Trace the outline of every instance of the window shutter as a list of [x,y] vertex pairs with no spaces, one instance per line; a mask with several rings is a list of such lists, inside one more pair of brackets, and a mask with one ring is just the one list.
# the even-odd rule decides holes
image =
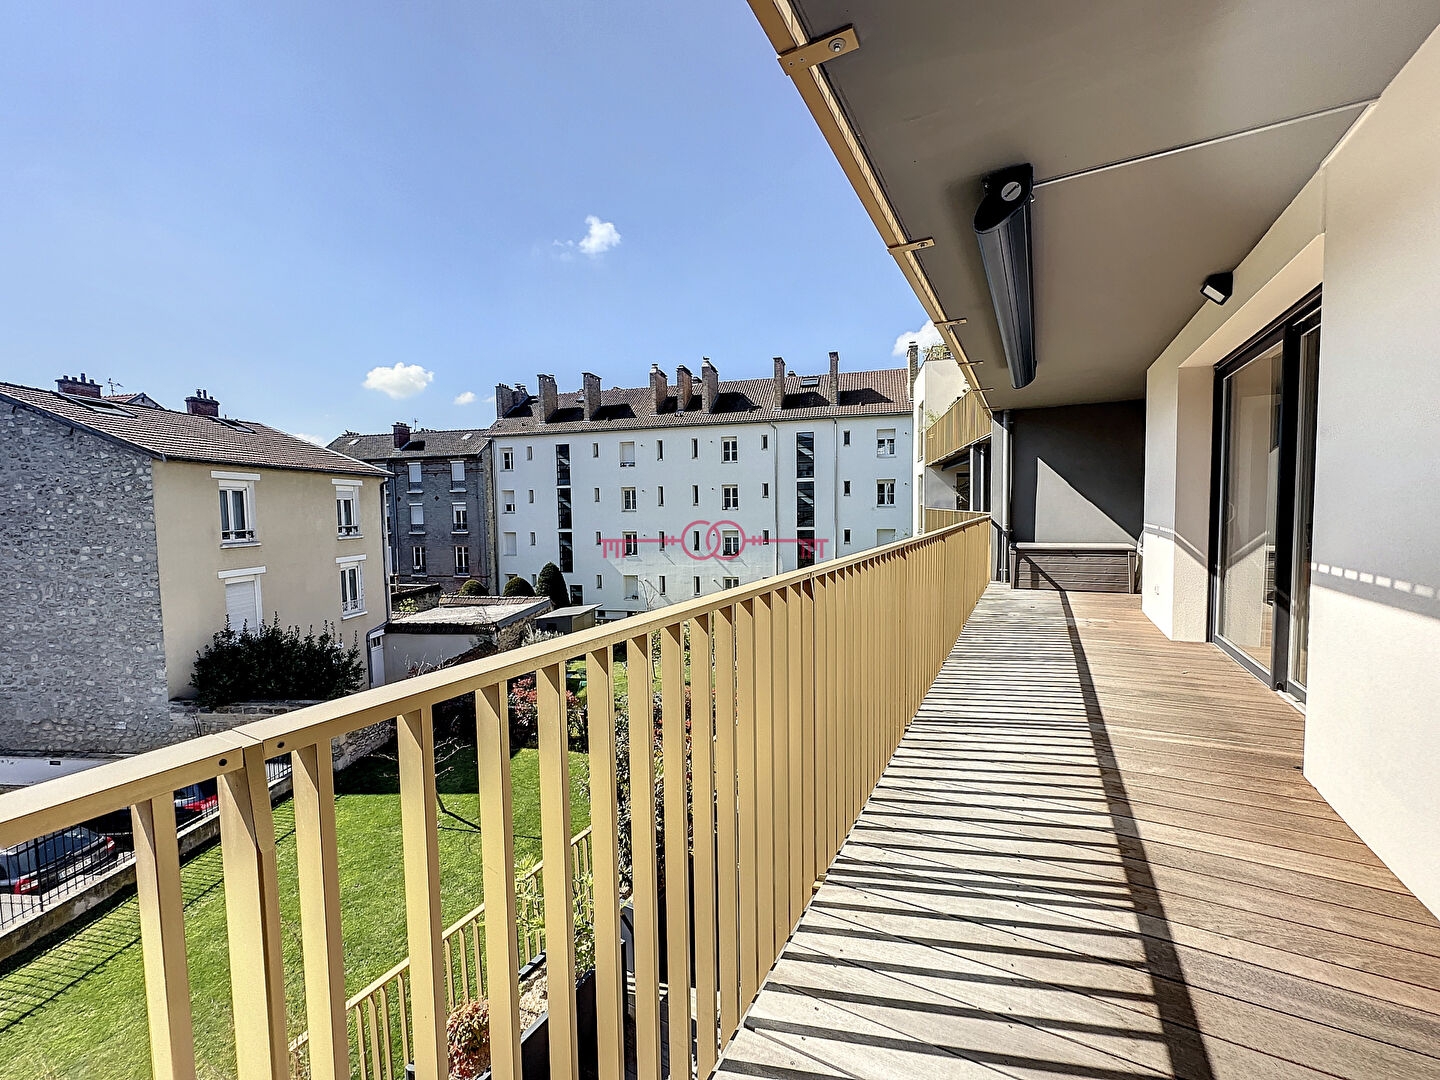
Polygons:
[[227,582],[225,587],[226,609],[231,629],[237,632],[247,626],[253,630],[259,626],[260,619],[257,607],[257,591],[256,582],[252,579],[248,580]]

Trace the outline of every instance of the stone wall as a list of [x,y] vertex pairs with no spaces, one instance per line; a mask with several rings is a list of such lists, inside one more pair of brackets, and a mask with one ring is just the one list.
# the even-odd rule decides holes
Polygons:
[[0,597],[0,750],[45,753],[132,753],[174,741],[167,698],[150,460],[137,452],[21,408],[0,404]]

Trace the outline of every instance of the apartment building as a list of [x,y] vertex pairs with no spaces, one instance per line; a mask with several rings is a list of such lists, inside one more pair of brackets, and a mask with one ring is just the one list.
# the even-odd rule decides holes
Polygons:
[[330,450],[360,459],[386,472],[390,477],[386,507],[386,529],[390,547],[389,572],[395,582],[409,584],[439,582],[447,592],[454,592],[469,579],[479,580],[487,592],[493,591],[496,578],[494,538],[494,501],[491,495],[491,443],[484,429],[428,430],[396,422],[391,433],[362,435],[350,431],[329,443]]
[[600,377],[586,373],[581,391],[561,394],[552,375],[539,375],[537,396],[505,384],[496,387],[497,422],[488,430],[494,445],[495,524],[501,585],[517,575],[534,581],[543,564],[554,561],[566,575],[574,603],[598,604],[605,619],[615,619],[900,539],[910,534],[912,415],[906,368],[842,373],[834,352],[824,375],[795,375],[776,357],[771,379],[723,381],[707,358],[697,375],[681,365],[673,382],[655,365],[647,387],[602,389]]
[[159,746],[194,733],[170,720],[169,701],[189,696],[193,659],[217,631],[273,619],[304,628],[330,623],[361,644],[387,620],[380,470],[261,424],[222,417],[218,400],[198,390],[182,412],[103,399],[99,384],[83,376],[58,380],[54,391],[0,382],[0,477],[6,501],[0,517],[0,571],[8,585],[0,594],[0,620],[7,638],[0,656],[0,748],[26,753],[127,753]]

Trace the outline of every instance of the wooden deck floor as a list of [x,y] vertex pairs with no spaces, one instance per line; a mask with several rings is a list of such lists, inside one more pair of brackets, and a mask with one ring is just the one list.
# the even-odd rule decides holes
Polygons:
[[1303,718],[1210,645],[1170,643],[1141,615],[1136,597],[991,590],[977,609],[858,823],[722,1062],[724,1076],[937,1078],[942,1077],[1125,1078],[1440,1077],[1440,927],[1300,775]]

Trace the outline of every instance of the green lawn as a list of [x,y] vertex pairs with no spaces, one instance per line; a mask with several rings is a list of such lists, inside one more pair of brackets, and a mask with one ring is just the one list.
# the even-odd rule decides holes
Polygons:
[[[0,976],[0,1059],[5,1077],[121,1078],[150,1076],[137,902],[131,898],[48,949],[44,954]],[[347,994],[353,994],[405,956],[405,926],[399,804],[392,752],[365,759],[337,777],[337,805]],[[218,845],[189,861],[183,869],[187,936],[199,1071],[202,1080],[233,1076],[234,1066],[222,869]],[[439,836],[443,918],[447,926],[481,901],[481,852],[478,832],[442,811]],[[290,1026],[292,1035],[305,1028],[292,804],[288,800],[275,807]],[[522,870],[541,858],[537,750],[521,748],[512,758],[516,863]],[[474,747],[464,747],[448,758],[442,745],[437,768],[440,802],[456,817],[478,822]],[[589,824],[588,757],[571,753],[573,832]]]

